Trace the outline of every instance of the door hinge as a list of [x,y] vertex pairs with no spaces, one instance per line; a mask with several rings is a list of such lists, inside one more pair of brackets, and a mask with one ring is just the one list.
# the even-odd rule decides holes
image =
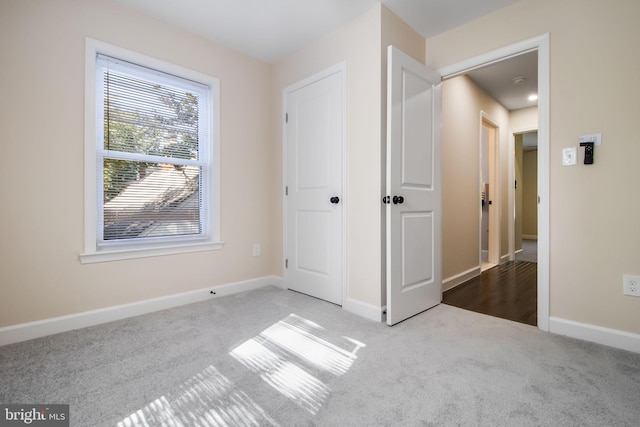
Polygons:
[[285,122],[288,123],[288,113],[285,113]]
[[285,259],[285,268],[289,269],[288,268],[288,259]]
[[285,186],[285,196],[288,196],[288,186]]

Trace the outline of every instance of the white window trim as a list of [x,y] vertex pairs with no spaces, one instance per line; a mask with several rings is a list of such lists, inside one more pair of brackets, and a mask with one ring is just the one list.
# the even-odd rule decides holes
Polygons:
[[[90,38],[86,38],[85,51],[85,115],[84,222],[84,253],[80,254],[80,263],[91,263],[212,250],[222,249],[223,245],[220,236],[220,164],[219,160],[220,116],[220,81],[216,78]],[[210,217],[207,226],[209,232],[207,237],[197,236],[169,243],[136,243],[115,247],[98,247],[96,231],[98,222],[97,197],[97,151],[96,143],[98,130],[96,120],[96,57],[98,53],[115,57],[199,82],[207,85],[211,88],[209,101],[212,108],[212,116],[209,121],[211,142],[211,146],[208,151],[210,158],[208,211]]]

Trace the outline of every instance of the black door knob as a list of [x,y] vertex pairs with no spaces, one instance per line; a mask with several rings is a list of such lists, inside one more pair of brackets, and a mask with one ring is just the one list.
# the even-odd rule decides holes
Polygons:
[[404,197],[402,196],[393,196],[393,198],[392,200],[394,204],[402,204],[404,201]]
[[333,204],[338,204],[340,200],[339,197],[335,196],[334,196],[330,198],[330,202]]

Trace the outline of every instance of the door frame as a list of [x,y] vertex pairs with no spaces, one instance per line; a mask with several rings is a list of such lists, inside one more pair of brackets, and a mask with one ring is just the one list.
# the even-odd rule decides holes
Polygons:
[[[489,182],[493,209],[489,216],[488,255],[487,263],[495,265],[500,264],[500,249],[502,199],[501,184],[500,186],[502,176],[501,172],[499,151],[500,143],[500,127],[486,112],[481,111],[480,115],[479,138],[480,163],[479,190],[481,195],[483,158],[482,141],[483,125],[486,123],[493,128],[494,134],[493,148],[489,142],[487,149]],[[479,254],[481,270],[482,270],[482,262],[480,254],[482,249],[482,209],[480,209],[480,219],[479,217],[480,231]],[[493,168],[490,167],[493,162]]]
[[286,283],[288,270],[285,261],[288,255],[287,240],[288,225],[287,210],[287,197],[286,190],[288,179],[288,162],[287,155],[288,151],[287,134],[287,98],[289,94],[304,87],[317,82],[335,74],[340,74],[342,89],[342,121],[341,144],[342,157],[341,180],[342,184],[341,193],[342,215],[341,220],[342,224],[341,251],[342,257],[341,261],[342,269],[340,276],[341,298],[341,306],[344,308],[347,297],[346,285],[347,281],[347,243],[347,213],[349,200],[347,192],[347,184],[346,180],[348,159],[347,143],[347,98],[346,94],[347,84],[347,64],[345,60],[339,63],[305,78],[284,88],[282,94],[281,128],[282,134],[282,175],[283,179],[282,186],[282,221],[283,255],[282,263],[283,273],[283,282]]
[[[550,79],[549,64],[549,32],[541,35],[495,50],[464,60],[456,64],[444,67],[438,70],[443,79],[454,77],[475,69],[531,51],[538,51],[538,198],[538,263],[537,267],[538,329],[545,331],[549,331],[550,304],[549,299],[550,230],[549,221],[550,201],[549,166],[549,84]],[[509,200],[509,206],[513,206],[513,201]],[[513,233],[513,229],[509,228],[509,234]]]
[[[509,205],[508,208],[512,214],[508,216],[509,237],[509,260],[514,261],[516,252],[515,245],[515,240],[516,234],[515,230],[516,208],[515,190],[514,185],[509,185],[508,201]],[[516,135],[521,135],[532,132],[537,132],[539,127],[535,126],[533,127],[529,127],[510,130],[508,153],[508,178],[510,183],[515,183],[515,139]]]

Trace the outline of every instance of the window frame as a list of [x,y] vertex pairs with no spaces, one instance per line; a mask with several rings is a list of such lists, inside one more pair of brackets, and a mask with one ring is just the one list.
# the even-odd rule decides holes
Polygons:
[[[81,263],[88,263],[222,249],[223,244],[220,238],[220,164],[219,160],[220,84],[217,78],[125,49],[92,39],[87,37],[85,49],[85,103],[84,210],[84,253],[79,254]],[[207,170],[203,175],[203,190],[208,186],[208,197],[203,197],[204,206],[200,210],[209,213],[203,220],[202,233],[197,235],[123,241],[104,244],[98,236],[101,221],[99,215],[102,210],[102,202],[99,198],[103,184],[96,174],[102,169],[103,157],[98,156],[98,141],[101,131],[102,123],[98,123],[101,114],[97,103],[102,97],[97,92],[99,85],[97,77],[97,59],[98,53],[196,82],[209,87],[209,102],[211,114],[207,121],[209,127],[205,161]]]

